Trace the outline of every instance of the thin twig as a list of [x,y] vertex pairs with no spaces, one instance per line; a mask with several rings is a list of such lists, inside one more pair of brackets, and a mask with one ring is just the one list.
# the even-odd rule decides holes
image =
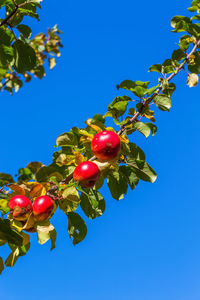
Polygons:
[[17,39],[17,38],[13,29],[13,26],[9,23],[7,22],[6,24],[10,27],[11,31],[12,32],[15,39],[16,41]]
[[15,7],[19,7],[18,6],[15,0],[12,0],[12,1],[15,6]]

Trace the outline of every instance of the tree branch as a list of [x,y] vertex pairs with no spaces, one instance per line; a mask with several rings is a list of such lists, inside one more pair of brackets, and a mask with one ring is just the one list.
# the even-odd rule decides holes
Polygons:
[[[139,116],[139,115],[143,113],[145,109],[153,100],[162,90],[162,86],[160,83],[160,85],[158,88],[150,98],[144,103],[142,105],[139,111],[128,121],[123,125],[122,125],[121,129],[117,132],[119,136],[120,135],[123,134],[124,131],[126,126],[131,124],[135,122]],[[194,53],[196,50],[200,45],[200,40],[196,42],[193,48],[189,54],[187,55],[185,59],[182,63],[177,69],[176,72],[173,73],[165,79],[168,81],[168,82],[172,80],[183,68],[185,64],[188,60]]]
[[29,1],[27,1],[23,3],[19,4],[17,4],[15,0],[12,0],[13,4],[15,5],[15,9],[0,23],[0,27],[4,26],[2,25],[6,25],[6,23],[10,20],[8,19],[12,18],[19,8],[23,8],[25,5],[30,4],[35,2],[31,1],[27,2]]
[[[136,112],[134,116],[130,119],[123,125],[122,125],[120,129],[117,133],[119,136],[122,135],[126,128],[126,126],[138,121],[137,118],[143,113],[146,108],[153,100],[162,90],[162,86],[160,83],[160,85],[158,88],[150,98],[143,103],[140,109]],[[177,69],[176,72],[173,73],[165,79],[169,82],[173,78],[183,69],[185,64],[190,57],[191,56],[193,55],[196,50],[200,45],[200,39],[198,42],[197,40],[193,48],[189,54],[187,55],[185,59],[182,63]],[[89,159],[91,161],[93,161],[97,158],[94,156]]]
[[14,10],[0,23],[0,27],[1,27],[6,24],[9,20],[9,19],[13,17],[17,11],[19,7],[17,5]]

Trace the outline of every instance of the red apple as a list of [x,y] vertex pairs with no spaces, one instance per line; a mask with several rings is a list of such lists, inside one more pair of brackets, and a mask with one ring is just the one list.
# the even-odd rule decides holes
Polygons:
[[54,203],[52,199],[48,196],[44,195],[45,196],[41,196],[37,198],[36,198],[33,204],[33,212],[34,216],[37,221],[43,221],[49,218],[51,214],[54,207]]
[[110,131],[102,131],[94,136],[94,137],[91,144],[91,149],[94,155],[99,159],[104,161],[108,161],[113,159],[117,157],[119,153],[121,148],[121,144],[119,136],[114,132]]
[[90,161],[86,161],[81,163],[76,167],[74,171],[73,176],[74,181],[78,181],[81,186],[86,188],[90,188],[93,187],[98,180],[100,175],[100,172],[98,166],[94,163]]
[[13,218],[20,221],[24,221],[27,220],[28,216],[32,211],[32,204],[30,200],[26,197],[23,195],[16,195],[9,200],[9,203],[10,213]]

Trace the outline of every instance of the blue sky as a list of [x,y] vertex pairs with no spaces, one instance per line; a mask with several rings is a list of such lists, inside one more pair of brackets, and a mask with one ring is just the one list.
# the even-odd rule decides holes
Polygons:
[[[7,269],[0,278],[1,296],[7,300],[19,300],[23,297],[42,299],[98,300],[102,299],[125,300],[200,300],[200,238],[199,155],[199,87],[191,89],[186,86],[186,74],[182,74],[176,79],[177,89],[172,99],[173,106],[170,112],[157,112],[158,134],[146,140],[141,134],[135,134],[131,139],[145,150],[148,161],[158,173],[158,180],[153,184],[141,182],[134,192],[129,192],[125,199],[118,202],[112,199],[106,187],[103,191],[107,205],[105,215],[93,221],[87,220],[88,234],[84,242],[74,248],[67,234],[67,218],[59,212],[52,221],[58,232],[57,248],[51,253],[48,244],[40,247],[34,236],[31,250],[26,257],[21,258],[13,269]],[[56,139],[58,135],[74,126],[83,126],[86,119],[98,112],[103,114],[109,104],[118,93],[115,86],[124,79],[156,81],[155,74],[147,73],[148,67],[153,64],[162,62],[170,56],[178,41],[178,35],[170,32],[170,17],[187,13],[186,8],[190,6],[190,1],[172,0],[161,2],[157,0],[147,1],[106,1],[96,2],[89,0],[77,2],[60,0],[56,3],[52,1],[44,1],[40,15],[41,23],[32,22],[35,33],[43,31],[57,23],[64,32],[63,39],[64,47],[57,66],[53,71],[49,71],[42,81],[36,80],[24,86],[19,93],[11,97],[5,93],[1,93],[1,151],[0,171],[15,174],[18,169],[31,161],[41,161],[46,164],[50,163]],[[2,247],[0,255],[6,255],[7,249]]]

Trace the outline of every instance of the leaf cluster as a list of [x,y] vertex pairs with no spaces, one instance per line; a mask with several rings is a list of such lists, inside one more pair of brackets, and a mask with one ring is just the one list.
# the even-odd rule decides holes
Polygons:
[[29,26],[25,24],[26,18],[24,17],[30,17],[39,21],[39,17],[37,10],[42,7],[40,5],[41,0],[28,1],[16,0],[18,1],[5,0],[0,3],[0,9],[5,10],[5,18],[0,21],[0,90],[5,90],[12,94],[17,91],[22,87],[24,82],[29,82],[33,76],[41,79],[46,75],[45,68],[45,62],[47,61],[50,69],[54,68],[56,64],[56,60],[55,57],[60,57],[60,49],[62,46],[60,36],[61,32],[56,25],[51,29],[48,29],[47,34],[41,33],[32,38],[31,39],[32,30]]
[[[55,248],[56,238],[56,231],[50,220],[38,222],[31,213],[27,220],[22,222],[14,220],[9,212],[8,200],[15,195],[24,195],[34,202],[36,198],[42,195],[49,195],[54,201],[54,214],[58,209],[66,215],[68,224],[68,234],[74,245],[79,243],[87,236],[87,226],[84,218],[95,219],[103,215],[106,208],[106,202],[102,193],[102,187],[106,185],[112,197],[118,201],[124,198],[129,189],[134,190],[138,184],[140,180],[153,183],[157,177],[156,173],[146,160],[145,154],[141,148],[131,140],[131,135],[136,131],[142,134],[147,138],[156,134],[157,130],[155,114],[158,109],[162,111],[170,111],[172,104],[171,98],[177,86],[170,81],[183,69],[187,75],[187,83],[191,88],[198,83],[198,75],[200,71],[200,26],[199,22],[200,0],[194,0],[188,10],[196,14],[192,17],[176,16],[171,20],[172,32],[185,34],[179,38],[179,48],[173,51],[171,58],[167,59],[161,64],[153,64],[148,71],[159,73],[158,84],[152,86],[149,81],[141,81],[123,80],[116,88],[125,91],[128,95],[118,96],[109,104],[105,115],[98,114],[87,120],[82,128],[74,127],[69,131],[58,136],[51,164],[47,166],[39,162],[31,162],[24,168],[19,169],[18,174],[15,179],[10,174],[0,173],[0,211],[2,215],[0,219],[0,246],[7,243],[12,251],[5,261],[0,257],[0,272],[3,272],[4,266],[13,266],[19,257],[25,255],[30,246],[30,236],[33,232],[37,233],[39,243],[43,244],[51,240],[51,250]],[[30,40],[31,29],[26,25],[21,23],[25,15],[38,19],[37,10],[40,6],[41,1],[37,0],[25,3],[20,0],[16,2],[9,0],[4,0],[0,6],[5,6],[9,19],[9,23],[4,19],[0,26],[0,38],[2,50],[0,54],[0,74],[2,82],[2,87],[12,93],[13,88],[17,88],[14,81],[18,79],[18,85],[22,86],[22,76],[26,81],[30,81],[32,75],[41,78],[45,75],[44,65],[47,58],[51,69],[55,66],[54,56],[59,56],[61,44],[59,36],[60,32],[57,27],[48,30],[48,37],[42,33]],[[104,130],[114,131],[119,135],[121,142],[121,150],[119,156],[111,161],[103,162],[94,157],[91,148],[91,142],[94,136]],[[72,179],[74,170],[80,163],[89,160],[95,162],[101,171],[99,180],[93,188],[85,189]],[[15,36],[13,28],[19,31],[19,37]],[[107,125],[113,120],[113,127]]]

